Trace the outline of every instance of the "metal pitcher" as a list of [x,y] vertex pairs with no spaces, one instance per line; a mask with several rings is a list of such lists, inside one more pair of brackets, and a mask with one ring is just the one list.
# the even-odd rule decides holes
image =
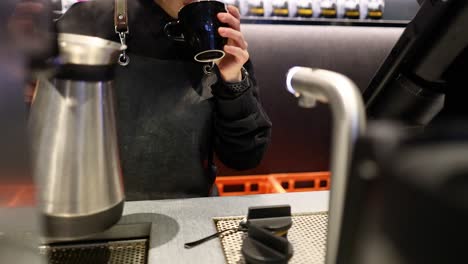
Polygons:
[[124,199],[123,185],[119,161],[114,106],[113,73],[120,51],[127,48],[121,44],[94,37],[71,34],[58,34],[58,41],[60,54],[58,71],[52,79],[40,79],[34,95],[29,118],[30,141],[32,148],[33,171],[40,190],[40,207],[44,216],[45,237],[59,239],[74,239],[103,231],[117,222],[122,214]]

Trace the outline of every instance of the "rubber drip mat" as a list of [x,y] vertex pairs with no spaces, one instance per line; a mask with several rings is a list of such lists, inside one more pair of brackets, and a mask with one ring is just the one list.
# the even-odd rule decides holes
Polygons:
[[[293,214],[292,218],[293,224],[288,233],[288,239],[291,243],[294,250],[294,254],[292,258],[289,262],[291,264],[323,264],[325,260],[326,239],[328,218],[328,212]],[[242,232],[238,232],[230,234],[224,235],[220,239],[225,257],[228,264],[245,264],[241,251],[243,239],[247,234]],[[222,217],[213,219],[215,223],[217,231],[233,228],[238,226],[243,217]]]
[[40,246],[40,254],[47,256],[48,264],[87,264],[91,263],[96,264],[147,264],[148,239],[139,239],[137,240],[113,241],[94,243],[86,243],[70,245],[60,245]]

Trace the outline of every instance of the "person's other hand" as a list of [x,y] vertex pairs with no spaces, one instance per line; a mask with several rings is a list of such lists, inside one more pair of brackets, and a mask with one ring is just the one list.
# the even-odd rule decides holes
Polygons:
[[247,50],[248,44],[240,30],[240,11],[234,6],[228,5],[228,13],[218,13],[218,19],[222,22],[227,24],[231,27],[219,27],[219,34],[223,37],[228,38],[228,41],[224,48],[226,56],[217,62],[216,62],[223,80],[227,82],[238,82],[242,80],[241,70],[243,66],[249,59],[249,54]]

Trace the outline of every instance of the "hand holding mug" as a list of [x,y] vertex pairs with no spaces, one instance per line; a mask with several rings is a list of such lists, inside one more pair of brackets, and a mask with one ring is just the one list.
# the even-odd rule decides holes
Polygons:
[[165,26],[164,30],[167,36],[175,41],[183,41],[188,43],[194,54],[194,60],[201,62],[214,62],[217,64],[223,79],[228,82],[239,82],[242,78],[241,69],[250,57],[247,51],[247,44],[242,33],[240,31],[240,12],[235,6],[227,6],[223,3],[218,1],[200,1],[190,3],[183,7],[179,12],[177,21],[170,22]]
[[218,1],[200,1],[190,3],[184,6],[178,13],[178,20],[170,22],[164,28],[165,34],[174,41],[180,41],[187,42],[191,49],[194,55],[194,60],[200,62],[212,62],[223,58],[225,54],[222,47],[227,43],[227,39],[219,35],[218,29],[227,25],[222,23],[217,17],[217,13],[227,13],[226,5]]
[[227,43],[224,47],[225,56],[216,62],[222,77],[224,81],[231,82],[236,82],[241,81],[242,77],[241,70],[243,66],[249,59],[249,54],[247,50],[248,44],[245,39],[244,36],[240,30],[240,11],[234,6],[228,5],[228,13],[218,13],[217,17],[222,22],[228,25],[230,27],[220,27],[218,30],[220,35],[228,39]]

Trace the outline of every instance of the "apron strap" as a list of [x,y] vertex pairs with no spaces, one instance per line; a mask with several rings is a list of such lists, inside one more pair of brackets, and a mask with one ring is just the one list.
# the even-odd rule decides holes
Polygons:
[[[212,138],[210,141],[208,153],[208,172],[209,176],[213,182],[209,192],[209,196],[219,196],[219,191],[216,184],[216,180],[218,172],[218,169],[214,161],[214,143]],[[216,131],[214,129],[214,124],[212,124],[212,131]]]
[[[114,13],[114,26],[116,34],[118,34],[120,41],[122,45],[126,45],[126,38],[129,33],[128,18],[127,4],[127,0],[115,0]],[[118,62],[121,66],[127,66],[130,61],[128,54],[126,54],[126,50],[123,50],[119,57]]]

